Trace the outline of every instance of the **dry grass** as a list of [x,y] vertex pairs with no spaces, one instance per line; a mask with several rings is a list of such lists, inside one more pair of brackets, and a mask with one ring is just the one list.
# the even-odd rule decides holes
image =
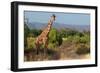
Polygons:
[[76,59],[89,59],[90,57],[90,53],[87,51],[86,46],[85,44],[85,49],[84,47],[83,49],[84,45],[82,46],[79,44],[75,44],[74,42],[74,44],[71,42],[64,42],[61,46],[57,47],[54,49],[50,49],[50,47],[47,51],[46,49],[46,53],[44,53],[44,49],[42,47],[37,55],[36,50],[37,49],[28,49],[24,51],[25,55],[24,56],[24,61],[39,61],[54,60],[67,60],[71,59],[69,60]]

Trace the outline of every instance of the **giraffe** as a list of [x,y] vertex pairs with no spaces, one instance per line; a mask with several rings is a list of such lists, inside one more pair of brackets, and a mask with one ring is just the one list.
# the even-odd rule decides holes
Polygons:
[[48,22],[48,25],[47,26],[42,32],[36,39],[35,41],[35,45],[37,50],[37,55],[40,49],[40,45],[43,44],[44,44],[44,55],[46,52],[47,47],[48,49],[48,36],[50,31],[52,27],[52,25],[55,20],[56,16],[53,14]]

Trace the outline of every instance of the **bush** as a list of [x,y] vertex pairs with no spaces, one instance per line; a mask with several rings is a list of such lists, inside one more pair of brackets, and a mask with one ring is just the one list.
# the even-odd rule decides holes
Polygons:
[[[51,47],[53,48],[55,48],[53,47],[58,46],[62,44],[62,38],[61,34],[57,32],[57,30],[53,28],[53,30],[52,28],[49,34],[49,46],[53,46]],[[51,45],[51,44],[52,44],[53,45]]]
[[70,30],[66,32],[67,36],[73,36],[77,34],[79,32],[75,30]]
[[63,39],[61,34],[57,32],[57,40],[56,44],[57,42],[60,47],[61,43],[62,45]]
[[56,46],[56,44],[54,43],[49,43],[48,48],[50,49],[54,49]]
[[33,37],[27,37],[27,47],[28,49],[32,49],[35,48],[35,38]]
[[42,30],[36,29],[31,29],[31,31],[30,31],[34,36],[35,37],[36,37],[41,34]]
[[62,37],[65,38],[67,37],[67,31],[64,29],[62,29],[60,33],[61,33]]
[[76,35],[74,36],[73,37],[73,42],[78,44],[79,42],[80,44],[80,36]]
[[86,43],[90,42],[90,36],[85,34],[84,36],[80,38],[80,43]]
[[79,44],[76,50],[76,53],[82,55],[80,54],[85,54],[90,53],[90,45],[83,44]]
[[55,29],[51,29],[50,33],[49,34],[49,42],[51,43],[55,43],[57,40],[57,30]]

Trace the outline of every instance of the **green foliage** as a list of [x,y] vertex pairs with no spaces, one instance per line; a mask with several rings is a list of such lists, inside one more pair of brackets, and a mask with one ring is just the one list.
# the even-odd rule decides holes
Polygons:
[[36,29],[32,29],[31,32],[34,36],[35,37],[36,37],[41,34],[42,30]]
[[73,35],[73,43],[78,43],[76,44],[80,43],[80,36],[79,35],[75,35],[74,37]]
[[78,43],[79,43],[80,39],[80,36],[76,35],[72,36],[68,36],[67,41],[67,42]]
[[62,44],[62,38],[61,34],[57,32],[57,30],[53,28],[53,30],[52,28],[49,34],[49,46],[47,47],[52,48],[56,48],[54,47],[58,46]]
[[34,48],[35,48],[35,43],[34,45],[35,39],[42,31],[43,30],[33,29],[28,29],[30,28],[26,25],[28,24],[25,24],[24,29],[24,45],[25,49],[29,48],[27,49]]
[[58,31],[57,33],[57,37],[58,45],[61,45],[63,41],[62,36]]
[[34,37],[34,34],[30,33],[29,32],[28,37]]
[[77,34],[77,31],[73,30],[68,30],[67,32],[67,36],[73,36]]
[[49,42],[51,43],[55,43],[57,40],[57,30],[55,29],[51,29],[50,33],[49,34]]
[[72,42],[73,40],[73,36],[68,36],[67,41],[68,42]]
[[81,32],[77,32],[76,34],[72,36],[68,36],[67,41],[75,43],[79,44],[77,43],[84,43],[85,44],[90,42],[90,35],[89,35],[85,33],[84,34]]
[[86,44],[79,44],[77,48],[76,53],[80,55],[81,54],[85,54],[90,53],[90,46]]
[[67,37],[67,31],[64,29],[62,29],[61,32],[60,32],[63,38]]
[[83,32],[77,32],[76,35],[78,35],[80,37],[84,36]]
[[30,32],[30,30],[27,25],[26,23],[24,26],[24,46],[27,47],[27,38]]
[[80,43],[89,43],[90,41],[90,36],[85,34],[84,36],[80,38]]
[[90,35],[88,33],[78,32],[76,34],[72,36],[68,36],[66,43],[67,42],[71,42],[74,46],[75,44],[76,52],[77,54],[82,55],[80,54],[85,54],[90,53]]
[[55,43],[49,43],[48,46],[48,48],[53,49],[57,46],[56,45]]
[[35,38],[33,37],[27,37],[27,48],[29,49],[33,49],[35,46]]

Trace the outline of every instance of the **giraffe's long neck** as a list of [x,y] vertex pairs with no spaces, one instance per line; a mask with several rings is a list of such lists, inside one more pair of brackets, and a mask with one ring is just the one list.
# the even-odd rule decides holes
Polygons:
[[[48,23],[47,27],[45,29],[42,33],[42,36],[47,36],[48,36],[48,35],[50,31],[54,20],[51,18]],[[44,34],[45,35],[43,35],[43,34]]]
[[52,25],[54,21],[52,18],[51,18],[48,23],[47,28],[47,32],[49,33],[51,29]]
[[53,20],[49,20],[47,27],[47,28],[49,32],[51,28],[53,23]]

